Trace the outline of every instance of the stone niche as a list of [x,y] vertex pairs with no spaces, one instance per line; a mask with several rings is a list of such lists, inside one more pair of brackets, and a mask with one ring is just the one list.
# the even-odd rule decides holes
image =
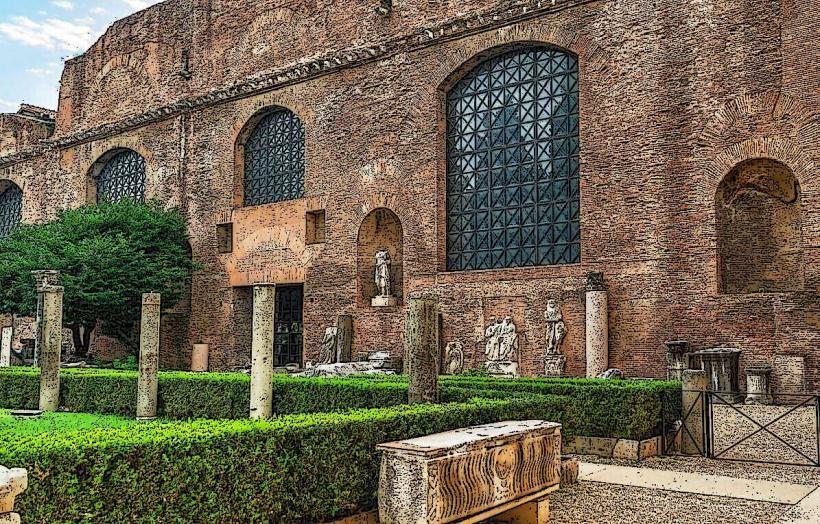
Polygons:
[[391,292],[396,298],[396,305],[401,305],[403,296],[403,233],[402,226],[398,217],[394,212],[386,208],[377,208],[370,212],[363,220],[359,230],[357,245],[357,274],[358,302],[360,306],[367,307],[371,306],[371,300],[379,294],[375,281],[376,253],[381,250],[387,250],[391,261],[390,270]]
[[728,294],[800,291],[803,287],[801,234],[802,220],[799,184],[788,167],[772,159],[753,159],[738,164],[722,181],[716,193],[716,219],[718,239],[718,264],[720,279],[720,292]]

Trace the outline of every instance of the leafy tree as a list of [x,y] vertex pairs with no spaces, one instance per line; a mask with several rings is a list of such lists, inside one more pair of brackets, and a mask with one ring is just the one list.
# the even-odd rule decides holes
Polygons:
[[34,316],[36,312],[36,292],[31,271],[46,269],[59,270],[61,283],[64,287],[64,324],[72,330],[77,356],[87,356],[91,334],[100,319],[103,333],[121,341],[135,353],[138,347],[135,327],[140,317],[141,297],[143,292],[160,292],[165,309],[176,305],[188,288],[192,272],[199,268],[191,259],[185,218],[176,210],[165,210],[156,202],[144,204],[124,201],[87,206],[62,212],[55,221],[37,225],[21,225],[0,242],[0,312]]

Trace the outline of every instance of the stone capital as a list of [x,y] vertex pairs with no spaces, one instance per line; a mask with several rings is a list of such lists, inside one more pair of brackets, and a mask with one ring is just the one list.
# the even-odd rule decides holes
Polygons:
[[55,286],[59,285],[60,272],[56,270],[35,270],[30,272],[35,280],[37,292],[43,292],[43,288],[47,286]]
[[142,304],[145,305],[157,305],[157,306],[161,304],[161,294],[157,293],[143,293],[142,298]]

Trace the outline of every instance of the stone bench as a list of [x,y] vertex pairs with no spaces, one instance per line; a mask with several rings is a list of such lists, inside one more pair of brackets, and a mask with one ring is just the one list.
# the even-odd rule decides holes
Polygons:
[[382,453],[379,493],[379,519],[381,524],[425,524],[458,522],[467,523],[480,522],[493,517],[502,521],[509,515],[509,521],[544,523],[549,519],[548,493],[558,489],[561,478],[561,424],[530,420],[504,422],[466,428],[407,440],[382,444],[377,447]]
[[16,496],[25,490],[27,486],[27,474],[26,470],[17,468],[9,469],[0,465],[0,524],[20,524],[20,518],[18,514],[13,513],[15,500]]

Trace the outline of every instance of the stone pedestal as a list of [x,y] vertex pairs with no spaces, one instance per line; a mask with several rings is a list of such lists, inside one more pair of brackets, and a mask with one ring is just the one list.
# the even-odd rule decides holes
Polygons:
[[16,497],[27,488],[27,473],[25,469],[15,468],[13,470],[0,465],[0,523],[5,524],[20,524],[20,516],[13,512]]
[[0,367],[9,367],[11,364],[11,349],[13,334],[13,328],[9,326],[2,328],[2,333],[0,336]]
[[586,377],[594,378],[609,369],[608,352],[608,294],[603,282],[603,273],[592,272],[587,275],[586,298],[586,316],[585,320],[586,336]]
[[667,362],[667,380],[672,381],[682,381],[683,375],[683,370],[687,369],[687,358],[686,354],[689,353],[690,346],[688,341],[679,340],[677,341],[668,341],[664,344],[668,347],[666,356]]
[[377,296],[371,299],[371,303],[372,307],[393,307],[397,306],[398,302],[397,297],[393,296]]
[[38,289],[42,302],[42,314],[39,326],[39,338],[41,343],[39,361],[41,371],[40,384],[39,409],[43,411],[57,411],[59,404],[60,379],[59,374],[61,354],[62,340],[63,298],[64,291],[63,287],[46,284]]
[[410,403],[429,402],[436,402],[438,398],[437,378],[439,371],[439,357],[440,353],[439,340],[437,306],[437,299],[434,295],[422,293],[414,293],[409,296],[405,339],[408,371],[409,375],[409,394],[408,399]]
[[561,378],[564,374],[566,363],[566,357],[562,354],[549,354],[545,356],[545,377],[550,378]]
[[706,372],[699,370],[684,370],[682,376],[682,405],[683,427],[681,431],[681,453],[687,455],[705,455],[704,411],[707,382]]
[[336,362],[343,363],[352,361],[352,338],[353,328],[352,324],[353,320],[351,315],[340,315],[337,317],[336,334]]
[[710,391],[723,393],[720,397],[728,402],[736,402],[740,400],[739,391],[739,359],[741,351],[733,348],[711,348],[692,353],[693,365],[705,371],[707,379],[707,386]]
[[519,378],[520,376],[518,362],[512,361],[486,361],[486,369],[488,374],[494,377],[505,378]]
[[745,401],[746,404],[752,404],[771,405],[773,400],[771,392],[771,378],[772,367],[767,364],[755,363],[746,367],[746,387],[747,393]]
[[142,297],[142,306],[140,330],[140,345],[139,372],[136,415],[138,420],[152,420],[156,418],[157,414],[158,375],[159,355],[161,295],[157,293],[144,293]]
[[[543,522],[548,513],[548,506],[534,512],[525,505],[541,501],[552,491],[557,490],[561,479],[561,424],[535,420],[489,424],[380,445],[378,449],[383,452],[379,483],[379,519],[382,524],[425,524],[457,522],[478,522],[502,515],[515,515],[517,509],[527,515],[525,522]],[[531,521],[533,515],[541,516]]]
[[254,419],[267,419],[272,417],[274,352],[275,286],[255,286],[253,290],[253,324],[252,347],[251,390],[250,399],[250,417]]
[[209,352],[209,344],[201,343],[193,345],[191,364],[191,371],[196,372],[208,372]]

